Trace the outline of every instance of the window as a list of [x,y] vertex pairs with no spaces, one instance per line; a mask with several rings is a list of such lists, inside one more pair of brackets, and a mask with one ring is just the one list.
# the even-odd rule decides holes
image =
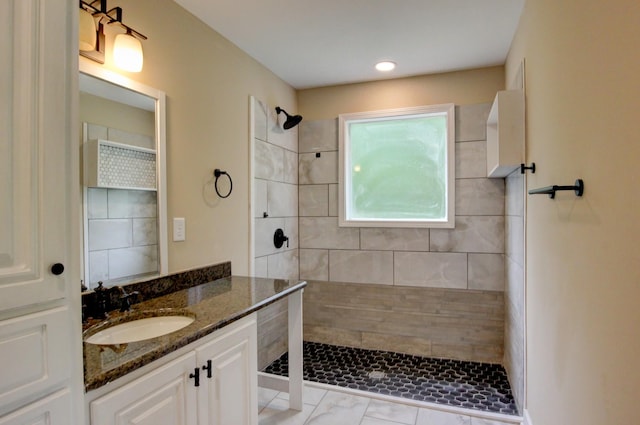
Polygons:
[[339,206],[340,226],[369,227],[431,227],[454,228],[454,150],[455,146],[454,127],[454,104],[430,106],[339,115],[339,185],[340,189]]

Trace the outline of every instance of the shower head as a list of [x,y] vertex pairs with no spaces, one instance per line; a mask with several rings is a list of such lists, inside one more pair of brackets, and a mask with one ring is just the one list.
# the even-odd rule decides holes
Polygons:
[[287,118],[283,126],[284,129],[287,130],[292,128],[299,124],[302,120],[303,119],[301,115],[295,115],[293,116],[289,114],[283,109],[278,106],[275,109],[277,114],[281,114],[279,113],[282,112],[286,115]]

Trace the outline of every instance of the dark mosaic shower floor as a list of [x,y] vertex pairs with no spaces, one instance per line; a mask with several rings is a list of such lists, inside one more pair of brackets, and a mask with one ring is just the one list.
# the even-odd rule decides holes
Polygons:
[[[304,341],[304,379],[310,381],[417,400],[473,409],[513,415],[518,415],[504,368],[500,365],[483,363],[421,357],[385,351],[369,350],[324,344]],[[284,376],[288,376],[288,355],[286,353],[266,368],[264,372]]]

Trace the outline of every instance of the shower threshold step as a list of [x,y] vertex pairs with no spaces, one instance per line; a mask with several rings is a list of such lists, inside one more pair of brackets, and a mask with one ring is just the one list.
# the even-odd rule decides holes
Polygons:
[[[371,350],[304,341],[303,345],[304,363],[304,380],[415,400],[509,415],[518,415],[505,370],[501,365],[475,362],[424,357],[379,350]],[[288,356],[286,352],[263,370],[264,372],[282,376],[288,376]]]

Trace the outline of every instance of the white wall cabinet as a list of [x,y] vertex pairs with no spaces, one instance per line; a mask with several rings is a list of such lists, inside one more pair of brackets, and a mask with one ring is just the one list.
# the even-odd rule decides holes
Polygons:
[[82,356],[80,340],[79,237],[75,212],[79,205],[78,196],[69,188],[78,174],[78,160],[72,140],[76,140],[76,101],[77,55],[76,36],[77,2],[69,0],[8,0],[0,2],[0,60],[4,64],[0,70],[0,200],[0,371],[0,424],[27,424],[41,423],[66,425],[80,422],[82,402]]
[[525,107],[524,92],[520,90],[505,90],[497,93],[487,120],[487,177],[498,178],[505,177],[517,169],[524,160],[525,132]]
[[[257,425],[257,336],[255,313],[232,324],[193,344],[188,352],[168,362],[156,361],[152,371],[90,402],[91,425]],[[198,375],[198,387],[194,375]]]

